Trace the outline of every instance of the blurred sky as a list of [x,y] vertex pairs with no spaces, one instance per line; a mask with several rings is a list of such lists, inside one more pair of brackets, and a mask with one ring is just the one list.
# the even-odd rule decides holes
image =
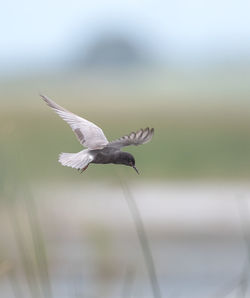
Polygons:
[[224,60],[237,61],[241,60],[250,61],[250,1],[246,0],[188,0],[165,1],[161,0],[148,1],[128,0],[124,1],[110,0],[75,1],[49,0],[38,1],[26,0],[22,1],[12,0],[1,2],[0,21],[0,72],[6,73],[22,69],[54,66],[59,65],[77,51],[78,46],[87,48],[93,38],[106,32],[117,33],[127,35],[132,39],[142,44],[145,52],[149,53],[154,61],[161,64],[170,62],[177,65],[194,64],[204,64]]

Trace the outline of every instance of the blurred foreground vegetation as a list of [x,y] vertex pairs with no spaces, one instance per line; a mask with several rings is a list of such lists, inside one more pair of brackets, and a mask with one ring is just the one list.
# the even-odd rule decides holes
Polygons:
[[[135,271],[130,282],[139,293],[136,297],[146,297],[144,293],[150,293],[150,282],[144,280],[144,264],[129,213],[121,189],[116,174],[121,172],[131,179],[135,179],[132,189],[146,225],[161,291],[176,297],[183,293],[189,297],[201,297],[215,289],[219,294],[215,297],[225,297],[219,290],[225,291],[242,290],[241,297],[245,297],[243,280],[247,280],[248,266],[242,272],[246,256],[241,247],[248,246],[247,225],[248,212],[244,202],[238,202],[243,214],[238,217],[235,197],[248,196],[248,184],[220,183],[214,187],[202,186],[199,179],[216,179],[247,180],[250,176],[250,108],[247,90],[239,92],[235,85],[223,90],[209,84],[201,86],[196,79],[192,82],[168,80],[168,85],[163,87],[162,82],[155,85],[139,82],[124,84],[119,85],[119,79],[107,82],[78,77],[53,77],[5,81],[1,83],[0,151],[1,237],[0,257],[2,278],[1,293],[14,293],[14,297],[24,297],[29,292],[31,297],[68,297],[119,297],[115,292],[124,279],[124,267],[128,271]],[[124,148],[135,155],[140,177],[129,167],[109,165],[92,165],[81,175],[74,169],[61,166],[57,161],[59,152],[75,152],[83,150],[68,125],[38,97],[41,91],[62,106],[102,127],[108,139],[112,140],[137,129],[149,126],[156,128],[153,141],[143,146]],[[164,182],[168,180],[195,179],[194,184],[178,183],[173,186]],[[100,182],[109,177],[112,183]],[[144,178],[148,178],[148,182],[136,183]],[[242,231],[238,222],[242,216]],[[128,278],[126,274],[124,284],[125,289]],[[229,284],[228,279],[237,281]],[[93,178],[101,178],[93,183]]]

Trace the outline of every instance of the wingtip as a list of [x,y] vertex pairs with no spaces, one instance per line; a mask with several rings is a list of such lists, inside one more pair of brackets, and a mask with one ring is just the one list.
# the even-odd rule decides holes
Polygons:
[[40,94],[40,97],[45,101],[47,105],[53,109],[62,110],[66,110],[57,104],[52,100],[48,97],[46,95]]
[[43,99],[47,104],[49,100],[47,96],[42,94],[40,94],[38,95],[42,98],[40,99]]

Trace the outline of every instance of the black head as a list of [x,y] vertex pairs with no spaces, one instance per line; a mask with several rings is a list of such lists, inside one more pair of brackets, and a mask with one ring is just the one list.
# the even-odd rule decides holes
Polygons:
[[117,157],[117,162],[115,163],[126,165],[134,168],[137,173],[138,175],[139,173],[135,166],[135,160],[131,153],[125,152],[119,152],[118,159]]

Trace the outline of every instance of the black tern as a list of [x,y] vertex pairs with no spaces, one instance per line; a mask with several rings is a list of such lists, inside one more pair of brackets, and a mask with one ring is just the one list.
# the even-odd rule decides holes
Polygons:
[[83,146],[88,148],[76,153],[60,153],[58,161],[64,166],[75,168],[81,171],[81,173],[87,169],[90,163],[99,164],[119,164],[133,167],[138,175],[139,173],[135,165],[135,160],[132,154],[119,150],[123,147],[131,145],[140,145],[149,142],[152,138],[155,130],[152,128],[141,129],[136,132],[131,133],[113,141],[109,142],[105,136],[101,128],[89,121],[74,114],[60,106],[46,96],[41,95],[42,99],[64,120],[69,124],[78,139]]

